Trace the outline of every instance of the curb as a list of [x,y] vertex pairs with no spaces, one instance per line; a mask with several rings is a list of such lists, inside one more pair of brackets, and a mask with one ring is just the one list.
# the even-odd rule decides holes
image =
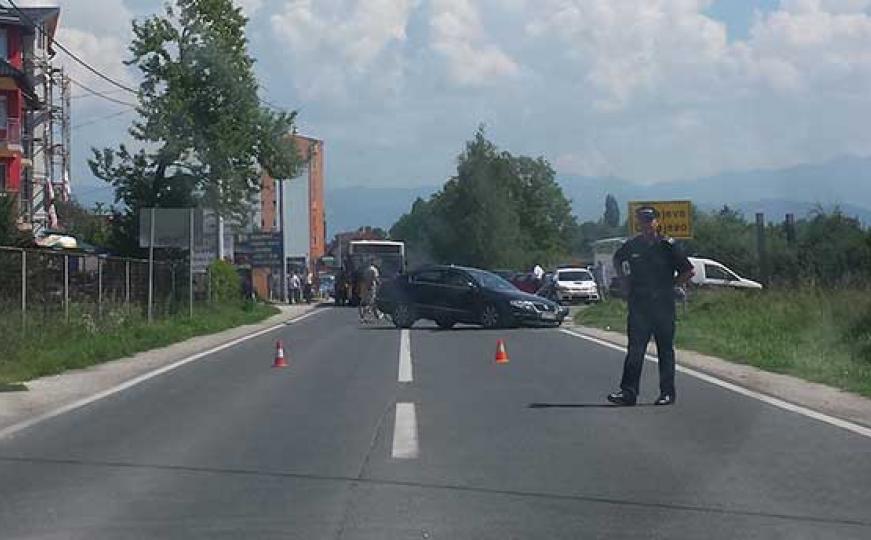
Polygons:
[[112,360],[82,369],[73,370],[32,380],[26,383],[28,391],[8,392],[0,393],[0,439],[46,419],[62,414],[122,390],[214,352],[280,328],[324,310],[316,310],[321,304],[311,304],[296,308],[292,306],[275,305],[282,312],[261,322],[227,329],[217,333],[198,336],[163,347],[141,352],[129,357]]
[[[682,366],[720,380],[751,391],[760,394],[866,427],[871,429],[871,399],[856,394],[823,384],[809,381],[793,376],[766,371],[750,365],[737,363],[685,349],[675,349],[678,366]],[[625,334],[577,325],[573,321],[563,326],[585,336],[603,341],[625,349],[628,340]],[[648,356],[656,357],[656,349],[654,343],[649,343],[647,352]]]

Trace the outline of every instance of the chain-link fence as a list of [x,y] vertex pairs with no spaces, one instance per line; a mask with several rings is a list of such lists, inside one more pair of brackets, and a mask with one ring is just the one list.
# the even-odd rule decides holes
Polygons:
[[187,261],[154,261],[153,276],[149,281],[149,264],[147,260],[111,257],[91,254],[57,252],[45,250],[0,247],[0,326],[6,331],[59,322],[68,322],[85,318],[97,322],[102,318],[121,311],[154,319],[190,311],[192,304],[205,303],[209,297],[209,273],[193,273],[192,280]]

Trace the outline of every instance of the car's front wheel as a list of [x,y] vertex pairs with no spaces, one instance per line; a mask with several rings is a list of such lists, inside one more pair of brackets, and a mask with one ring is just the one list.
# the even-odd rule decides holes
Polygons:
[[416,320],[415,315],[411,306],[405,303],[401,303],[396,306],[392,314],[392,320],[395,326],[399,328],[411,328]]
[[502,326],[502,317],[497,307],[493,304],[489,304],[484,306],[481,313],[481,323],[484,328],[491,329],[495,329]]

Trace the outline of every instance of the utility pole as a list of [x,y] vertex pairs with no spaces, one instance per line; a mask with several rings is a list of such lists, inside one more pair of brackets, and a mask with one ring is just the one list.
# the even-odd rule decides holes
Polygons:
[[763,213],[756,213],[757,252],[760,270],[760,277],[763,284],[767,286],[768,284],[768,266],[765,233],[765,222]]
[[280,273],[281,279],[281,283],[280,287],[282,302],[288,302],[287,279],[286,241],[284,202],[284,198],[283,179],[276,179],[275,181],[278,187],[279,197],[279,225],[281,240],[281,269]]

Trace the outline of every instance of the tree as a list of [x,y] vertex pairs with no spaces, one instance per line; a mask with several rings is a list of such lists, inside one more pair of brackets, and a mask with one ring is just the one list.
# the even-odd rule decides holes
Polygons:
[[612,194],[607,194],[605,202],[605,209],[603,217],[603,221],[606,226],[612,229],[617,229],[620,225],[620,210],[616,199]]
[[516,157],[500,150],[486,138],[483,128],[479,128],[458,159],[457,174],[444,185],[442,190],[428,200],[416,199],[410,212],[402,216],[391,229],[391,237],[405,241],[408,245],[409,257],[416,262],[448,262],[489,268],[504,267],[516,268],[555,262],[568,254],[576,226],[569,204],[555,180],[553,170],[543,158]]
[[259,190],[261,167],[278,179],[298,176],[301,160],[288,136],[294,129],[295,113],[275,113],[260,105],[252,59],[248,54],[245,33],[246,19],[231,0],[176,0],[175,7],[167,5],[164,12],[133,23],[134,38],[130,46],[131,58],[127,63],[138,67],[143,76],[138,93],[140,119],[135,120],[129,132],[142,148],[135,152],[122,144],[116,149],[95,150],[89,163],[94,174],[115,186],[115,201],[125,204],[122,219],[117,220],[119,240],[135,247],[136,212],[143,207],[185,207],[203,203],[225,216],[243,217],[249,200]]
[[104,246],[108,243],[110,234],[109,217],[102,212],[102,205],[96,206],[92,212],[82,206],[77,200],[73,199],[69,201],[56,201],[56,206],[59,222],[63,224],[65,231],[80,240],[100,246]]
[[6,194],[0,194],[0,246],[23,246],[29,243],[29,237],[19,230],[17,223],[17,205],[14,197]]

